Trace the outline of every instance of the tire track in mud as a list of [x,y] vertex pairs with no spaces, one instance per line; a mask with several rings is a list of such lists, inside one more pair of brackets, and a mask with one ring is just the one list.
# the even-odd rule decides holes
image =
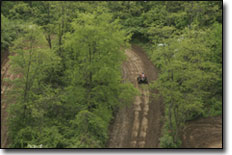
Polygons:
[[[142,104],[142,100],[141,96],[136,96],[135,99],[133,106],[134,114],[134,119],[132,128],[131,137],[130,147],[136,147],[138,142],[138,136],[140,128],[141,128],[140,117],[139,118],[142,109],[141,107],[143,103]],[[137,58],[130,50],[126,50],[126,54],[130,60],[128,61],[132,63],[129,63],[130,70],[136,69],[135,70],[132,75],[135,77],[142,72],[142,70],[141,66],[138,66],[138,64],[142,64]],[[142,92],[141,88],[140,90],[137,83],[135,79],[133,77],[133,81],[132,81],[135,85],[136,89],[137,88]],[[139,63],[133,63],[136,62],[136,61]],[[133,64],[133,67],[132,65]]]
[[7,115],[6,111],[7,105],[5,101],[4,102],[5,98],[5,94],[8,88],[8,84],[4,81],[3,82],[4,78],[8,77],[12,78],[11,76],[13,75],[8,75],[8,70],[10,66],[9,61],[8,61],[3,64],[5,65],[1,67],[1,148],[3,148],[7,146],[7,132],[6,119]]
[[[153,123],[160,122],[160,117],[155,117],[156,121],[153,121],[154,118],[148,118],[155,113],[149,111],[151,99],[150,90],[149,92],[148,86],[142,85],[138,85],[137,80],[137,76],[143,72],[147,73],[148,72],[154,72],[152,73],[148,73],[148,79],[152,79],[152,80],[156,79],[155,70],[151,70],[152,64],[145,68],[145,66],[148,63],[143,61],[148,61],[146,56],[142,60],[140,55],[132,49],[128,49],[124,52],[127,56],[127,61],[124,62],[122,68],[124,81],[128,80],[140,91],[140,95],[136,96],[132,105],[120,109],[117,115],[110,131],[110,138],[108,143],[108,147],[113,148],[131,148],[158,147],[159,136],[160,126],[155,127]],[[160,111],[159,106],[156,106],[155,109],[156,111]],[[159,115],[161,113],[155,112]],[[150,128],[150,130],[147,129]],[[158,104],[160,103],[155,103]],[[154,110],[154,105],[153,108]]]
[[2,64],[4,65],[2,66],[1,67],[1,148],[7,148],[8,143],[7,128],[7,119],[8,113],[7,115],[7,110],[6,110],[10,103],[6,101],[6,95],[8,90],[12,89],[13,86],[8,83],[3,79],[7,78],[13,80],[13,79],[21,77],[19,76],[21,75],[12,74],[9,72],[10,66],[10,62],[8,58],[6,56],[6,58]]
[[146,140],[147,131],[148,125],[148,117],[147,119],[149,108],[149,91],[147,89],[143,89],[145,90],[142,90],[142,96],[144,100],[142,103],[143,103],[143,109],[141,115],[142,115],[142,119],[140,124],[141,128],[140,129],[139,138],[138,147],[143,148],[145,146]]
[[185,126],[181,134],[182,136],[182,148],[222,148],[222,139],[223,141],[222,132],[222,116],[215,116],[213,117],[201,118],[194,120],[193,120],[186,122]]
[[[141,96],[136,96],[134,104],[134,120],[133,124],[131,137],[132,137],[130,144],[131,147],[140,147],[140,148],[144,147],[145,143],[146,136],[146,132],[148,127],[148,121],[147,116],[149,108],[148,101],[149,103],[149,95],[148,97],[149,91],[147,90],[144,89],[146,88],[140,88],[136,80],[138,74],[142,74],[140,73],[144,71],[143,70],[144,67],[142,62],[134,52],[130,50],[126,50],[126,55],[128,56],[130,64],[129,66],[131,71],[132,71],[132,75],[134,75],[135,79],[133,79],[133,81],[135,85],[136,89],[137,87],[141,93]],[[141,120],[139,116],[143,116]],[[141,108],[144,107],[143,109]],[[132,65],[133,63],[133,67]]]

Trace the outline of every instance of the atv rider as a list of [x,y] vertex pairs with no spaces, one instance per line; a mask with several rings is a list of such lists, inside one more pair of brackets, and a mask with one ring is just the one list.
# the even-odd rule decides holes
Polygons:
[[139,76],[138,75],[137,80],[139,84],[143,83],[148,84],[148,82],[147,78],[144,73],[143,71],[141,75],[140,73]]
[[143,79],[145,78],[145,76],[144,72],[143,72],[140,77]]

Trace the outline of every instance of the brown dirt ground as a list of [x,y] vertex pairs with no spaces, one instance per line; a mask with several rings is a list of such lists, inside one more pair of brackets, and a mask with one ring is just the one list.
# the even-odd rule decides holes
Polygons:
[[[152,97],[152,94],[158,94],[158,90],[149,90],[140,85],[137,85],[136,78],[141,71],[145,72],[148,78],[149,82],[156,80],[158,71],[147,57],[143,49],[135,45],[133,45],[131,49],[126,50],[126,54],[128,58],[124,63],[122,67],[123,73],[123,79],[128,80],[133,83],[135,87],[139,89],[141,93],[141,96],[136,96],[136,97],[132,105],[119,109],[118,113],[117,113],[109,130],[110,136],[107,148],[159,148],[159,139],[161,135],[162,121],[161,121],[164,115],[164,106],[161,98],[156,98]],[[222,148],[222,116],[218,116],[214,117],[202,118],[186,122],[185,126],[182,131],[182,143],[181,148]],[[146,102],[150,103],[149,104],[148,109],[148,114],[144,116],[144,110],[146,106]],[[147,100],[146,96],[150,96]],[[146,120],[147,118],[147,122],[142,120]]]
[[110,128],[110,136],[108,144],[108,148],[159,148],[159,140],[161,133],[161,119],[163,108],[160,99],[156,99],[151,95],[159,92],[153,90],[149,90],[148,86],[138,85],[136,80],[137,76],[143,72],[147,75],[149,83],[157,78],[157,71],[153,64],[149,60],[143,50],[139,47],[135,45],[132,45],[132,48],[125,51],[127,56],[127,61],[123,65],[123,78],[133,83],[136,88],[138,88],[141,94],[140,96],[136,96],[133,104],[126,107],[121,108],[118,112],[112,125]]
[[8,85],[3,81],[4,78],[9,77],[8,72],[9,67],[9,63],[8,59],[3,59],[1,63],[1,148],[5,148],[7,145],[7,128],[6,123],[7,113],[6,111],[7,105],[4,101],[5,97],[5,93],[7,89]]
[[4,56],[3,55],[4,59],[1,59],[1,148],[7,148],[9,141],[8,143],[7,128],[7,110],[6,110],[9,105],[9,101],[7,104],[6,101],[6,96],[7,90],[11,89],[13,87],[6,82],[2,79],[7,78],[12,79],[19,78],[19,75],[14,75],[9,73],[10,63],[8,56],[10,54],[6,54],[8,55]]
[[[155,90],[150,90],[146,87],[137,84],[136,79],[139,73],[144,72],[147,76],[149,82],[156,80],[158,71],[147,57],[143,49],[133,44],[132,48],[126,51],[128,58],[123,64],[122,70],[123,72],[123,79],[128,80],[134,84],[134,86],[140,90],[142,96],[136,96],[133,104],[122,108],[118,111],[109,130],[110,132],[110,136],[107,147],[112,148],[149,148],[159,148],[159,139],[161,135],[162,117],[164,114],[164,107],[160,98],[155,98],[151,95],[159,92]],[[182,148],[222,148],[222,116],[203,118],[187,122],[182,133]],[[17,75],[10,75],[8,71],[10,66],[8,57],[4,55],[4,59],[1,59],[1,148],[7,148],[8,143],[6,122],[7,114],[6,109],[9,104],[5,102],[5,92],[12,87],[3,81],[4,77],[13,78],[20,77]]]
[[216,117],[200,118],[200,119],[189,121],[186,124],[183,130],[182,139],[182,146],[180,147],[187,148],[222,148],[222,116],[218,116]]

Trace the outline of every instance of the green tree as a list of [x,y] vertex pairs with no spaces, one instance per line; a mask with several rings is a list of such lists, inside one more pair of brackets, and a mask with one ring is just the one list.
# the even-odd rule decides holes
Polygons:
[[[179,144],[178,139],[181,127],[183,126],[185,121],[193,119],[200,116],[206,116],[218,114],[221,114],[222,97],[221,90],[222,90],[221,79],[222,72],[221,67],[220,57],[218,54],[222,50],[217,48],[221,41],[218,37],[217,42],[214,41],[214,48],[209,48],[209,43],[216,38],[207,38],[212,35],[208,35],[208,33],[200,30],[194,30],[186,29],[184,34],[180,37],[170,39],[166,41],[167,46],[161,47],[157,47],[153,54],[151,55],[153,61],[161,71],[158,79],[155,83],[155,87],[159,90],[164,102],[166,106],[166,116],[167,124],[164,136],[162,140],[164,146],[169,146],[169,144],[165,144],[164,137],[168,135],[171,136],[174,144]],[[216,33],[216,29],[214,29],[214,33]],[[212,32],[212,29],[207,30]],[[215,49],[218,52],[214,52]]]
[[24,128],[29,126],[42,128],[43,126],[44,115],[46,114],[47,110],[46,110],[48,102],[54,97],[54,90],[51,90],[49,84],[43,81],[48,71],[56,67],[60,60],[54,53],[53,51],[49,50],[45,43],[46,42],[40,28],[35,25],[31,24],[29,25],[25,25],[26,33],[21,37],[14,41],[14,45],[9,51],[13,51],[10,57],[12,75],[13,74],[19,75],[15,80],[9,79],[8,80],[13,86],[15,88],[10,90],[8,95],[10,100],[14,99],[15,104],[11,104],[9,108],[9,135],[12,147],[25,147],[28,141],[33,139],[27,139],[22,143],[18,141],[17,137],[21,130],[24,131]]
[[[83,13],[79,13],[79,16],[72,24],[75,33],[67,33],[65,37],[64,51],[66,51],[65,56],[65,60],[67,68],[65,72],[67,85],[67,94],[80,97],[73,100],[69,100],[69,104],[76,104],[80,109],[76,111],[78,119],[80,117],[79,122],[83,119],[88,119],[91,127],[91,122],[98,121],[101,128],[101,137],[97,136],[95,129],[94,130],[90,127],[84,130],[80,130],[84,126],[82,125],[76,126],[79,128],[80,132],[86,132],[77,138],[72,147],[103,147],[107,138],[107,131],[108,125],[112,117],[112,112],[117,108],[121,101],[128,101],[126,98],[132,99],[135,90],[132,87],[132,85],[123,85],[121,82],[121,75],[120,70],[121,64],[124,59],[124,55],[121,49],[125,47],[127,39],[125,31],[121,30],[118,21],[112,21],[112,15],[106,12],[101,11],[100,7],[91,14]],[[89,139],[88,136],[93,138],[93,140]],[[106,125],[101,127],[101,123]],[[81,113],[85,111],[86,115]],[[93,120],[96,116],[97,120]],[[85,121],[85,125],[89,124]],[[96,115],[95,117],[90,116],[92,115]]]

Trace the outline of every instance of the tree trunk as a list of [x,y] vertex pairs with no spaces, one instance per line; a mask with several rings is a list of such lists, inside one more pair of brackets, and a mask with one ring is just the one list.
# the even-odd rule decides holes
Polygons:
[[177,113],[178,108],[176,105],[174,108],[174,115],[175,119],[176,131],[174,139],[174,142],[177,143],[177,139],[179,138],[179,125],[178,121],[179,123],[178,115],[178,111]]
[[[91,100],[92,96],[91,94],[92,84],[92,70],[91,69],[89,70],[88,79],[87,85],[88,89],[88,102],[87,100],[88,104],[88,108],[91,112],[91,110],[94,106]],[[88,64],[91,68],[92,62],[92,52],[91,45],[89,45],[89,51],[88,55],[89,59],[88,61],[90,62]]]
[[[51,43],[51,35],[50,34],[47,35],[46,40],[48,41],[49,47],[51,49],[52,48],[52,43]],[[49,33],[49,32],[48,32]]]
[[171,131],[173,130],[172,117],[172,110],[171,112],[172,108],[172,103],[169,104],[168,113],[169,123],[169,127]]
[[[31,42],[30,47],[29,57],[29,61],[27,71],[25,87],[24,94],[24,113],[23,118],[25,122],[26,113],[28,98],[29,84],[29,76],[31,64],[31,60],[33,47],[33,43],[32,34],[31,35],[31,40],[30,38]],[[33,34],[33,31],[32,32]]]
[[62,16],[62,20],[60,25],[59,23],[59,43],[58,41],[59,47],[59,53],[61,57],[62,55],[62,51],[61,47],[62,43],[62,38],[64,31],[64,5],[62,2],[62,7],[60,16]]
[[[48,27],[48,34],[46,38],[48,42],[50,50],[52,48],[51,37],[50,27],[49,29]],[[48,2],[48,24],[50,24],[50,6]]]

